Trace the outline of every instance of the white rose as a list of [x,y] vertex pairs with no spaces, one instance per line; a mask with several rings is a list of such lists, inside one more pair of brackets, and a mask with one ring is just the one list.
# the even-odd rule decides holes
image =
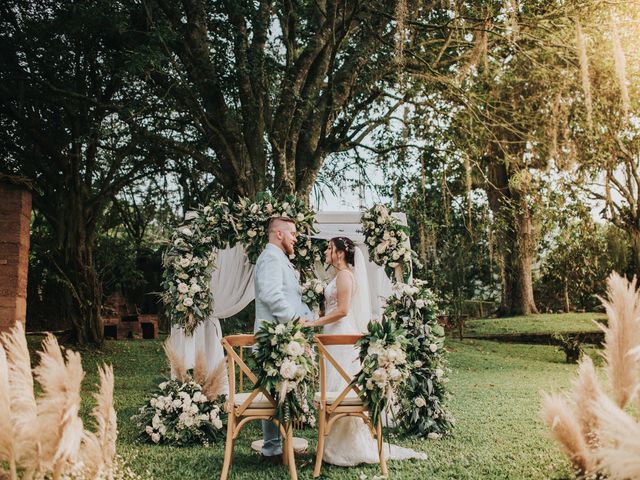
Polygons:
[[441,438],[441,434],[434,432],[430,432],[427,436],[428,438],[433,440],[437,440]]
[[154,416],[152,420],[152,427],[157,430],[161,423],[160,419],[158,415],[154,415]]
[[150,406],[154,408],[157,406],[157,400],[154,398],[152,398],[149,403],[150,403]]
[[163,424],[161,424],[159,428],[159,431],[160,435],[164,435],[166,432],[166,426]]
[[153,429],[151,426],[146,426],[145,428],[145,432],[150,435],[152,434],[154,430]]
[[219,430],[222,429],[223,425],[223,424],[220,418],[219,417],[215,417],[217,418],[212,419],[212,423],[215,428]]
[[[196,283],[192,284],[189,290],[192,295],[196,293],[198,293],[202,291],[202,289],[200,285]],[[185,293],[187,292],[183,292],[181,293]]]
[[291,205],[287,202],[284,202],[282,205],[282,209],[285,210],[287,210],[290,206]]
[[444,374],[444,371],[440,368],[436,368],[435,373],[437,379],[440,380]]
[[289,359],[285,359],[282,364],[280,368],[280,374],[283,378],[288,379],[294,379],[296,375],[298,368],[296,364]]
[[199,216],[198,212],[194,211],[187,211],[185,215],[185,221],[190,221],[194,219],[197,219]]
[[172,403],[173,408],[175,408],[176,409],[181,407],[182,405],[182,401],[179,399],[175,399]]
[[184,421],[184,425],[187,427],[189,427],[193,426],[194,422],[194,421],[193,417],[189,416],[187,416]]
[[255,237],[257,234],[257,233],[254,229],[250,229],[249,231],[248,229],[247,235],[251,238]]
[[297,357],[303,354],[304,350],[302,346],[299,342],[295,341],[291,341],[288,345],[286,351],[288,355],[293,357]]
[[190,259],[185,257],[181,257],[179,261],[179,265],[183,268],[184,268],[188,267],[191,263],[191,261]]
[[373,372],[372,376],[372,380],[378,384],[386,382],[387,378],[387,371],[383,368],[378,368]]
[[394,368],[389,371],[389,378],[393,381],[397,381],[401,379],[402,375],[402,374],[399,369]]
[[419,309],[421,309],[425,307],[426,305],[425,301],[421,299],[417,299],[419,300],[416,300],[416,307]]
[[321,283],[317,283],[315,286],[314,290],[317,294],[321,294],[322,293],[324,289],[322,284]]
[[438,348],[437,344],[433,344],[433,343],[429,345],[429,350],[434,353],[436,352]]
[[284,324],[277,324],[275,328],[275,334],[280,335],[284,334],[286,328]]
[[182,235],[190,237],[194,235],[193,234],[192,230],[188,227],[185,226],[178,229],[179,231]]
[[399,260],[400,256],[400,254],[396,251],[394,251],[392,255],[392,259],[395,260]]
[[414,360],[413,366],[416,368],[420,368],[424,365],[423,364],[421,361],[417,360],[415,362]]
[[370,379],[368,379],[366,383],[366,387],[368,390],[372,390],[373,389],[375,385],[373,381]]
[[185,299],[183,301],[184,306],[189,307],[193,305],[193,299],[189,297],[185,297]]
[[298,213],[296,217],[296,219],[300,222],[302,222],[304,219],[304,214],[302,213]]
[[159,384],[159,388],[162,390],[164,390],[166,388],[167,384],[167,382],[163,382]]
[[151,435],[151,439],[155,444],[159,443],[160,439],[160,435],[158,433],[154,433]]
[[198,406],[195,404],[191,404],[189,411],[193,416],[199,412]]
[[177,287],[178,292],[184,294],[188,292],[189,290],[189,286],[186,284],[182,282],[180,282]]
[[271,214],[273,210],[273,208],[272,204],[269,203],[265,205],[265,211],[267,214]]
[[426,406],[426,401],[421,397],[417,397],[414,401],[415,405],[420,408]]

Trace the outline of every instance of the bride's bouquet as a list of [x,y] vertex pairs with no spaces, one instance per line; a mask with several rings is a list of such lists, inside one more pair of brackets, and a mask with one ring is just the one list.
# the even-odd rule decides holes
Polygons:
[[373,322],[368,323],[368,332],[356,343],[360,348],[360,360],[363,368],[354,380],[354,384],[360,387],[362,399],[369,410],[371,420],[374,426],[382,413],[395,402],[399,391],[408,374],[407,356],[405,352],[406,340],[405,331],[395,326],[393,322],[384,319],[381,323]]
[[302,286],[302,301],[313,310],[316,311],[320,308],[324,300],[324,290],[327,284],[321,280],[313,278],[305,282]]
[[296,321],[292,321],[286,324],[279,324],[263,321],[259,330],[256,334],[256,348],[254,355],[256,362],[260,368],[256,385],[268,391],[276,401],[276,417],[285,427],[293,420],[299,420],[305,423],[313,423],[314,419],[309,406],[309,396],[313,391],[313,387],[316,374],[315,353],[308,338],[312,330],[304,328]]

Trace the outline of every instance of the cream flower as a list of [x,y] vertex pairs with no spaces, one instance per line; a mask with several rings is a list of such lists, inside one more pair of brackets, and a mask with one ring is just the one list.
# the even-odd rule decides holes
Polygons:
[[297,357],[303,354],[304,350],[302,346],[299,342],[295,341],[291,341],[288,345],[286,351],[288,355],[293,357]]
[[420,397],[417,397],[414,401],[415,405],[419,408],[426,406],[426,402],[424,398]]

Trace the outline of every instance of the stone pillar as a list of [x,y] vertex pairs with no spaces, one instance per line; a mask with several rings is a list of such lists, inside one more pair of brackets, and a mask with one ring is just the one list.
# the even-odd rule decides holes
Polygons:
[[25,324],[26,318],[26,303],[28,266],[30,239],[31,193],[27,183],[16,178],[0,175],[0,332],[8,330],[18,321]]

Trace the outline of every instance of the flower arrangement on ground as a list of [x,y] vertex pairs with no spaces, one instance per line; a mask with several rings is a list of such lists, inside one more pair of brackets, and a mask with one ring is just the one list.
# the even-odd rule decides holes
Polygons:
[[409,235],[408,228],[401,225],[397,219],[391,215],[385,205],[377,204],[363,213],[361,221],[364,236],[371,260],[378,265],[384,267],[387,274],[390,278],[394,278],[396,269],[402,266],[403,280],[408,280],[411,274],[411,260],[417,261],[417,257],[409,245]]
[[310,406],[309,397],[313,392],[317,374],[315,361],[316,355],[309,338],[312,330],[302,327],[296,320],[285,324],[263,321],[260,328],[256,334],[256,348],[254,352],[254,357],[259,368],[257,386],[270,393],[276,402],[276,418],[286,429],[294,419],[311,424],[315,422]]
[[224,439],[224,427],[226,423],[226,414],[223,407],[225,399],[224,390],[226,373],[223,362],[208,375],[204,353],[199,350],[194,368],[190,370],[185,369],[170,345],[170,339],[165,342],[165,350],[175,378],[163,380],[151,394],[132,419],[141,430],[141,437],[150,443],[183,446],[198,444],[208,445]]
[[364,403],[368,407],[371,420],[374,426],[382,413],[388,410],[391,405],[395,403],[402,384],[408,376],[408,367],[405,349],[407,341],[404,330],[398,327],[392,322],[384,319],[380,322],[369,322],[368,331],[356,344],[360,349],[359,357],[363,368],[354,379],[354,384],[360,388],[360,393]]
[[412,435],[437,439],[448,432],[455,420],[444,405],[448,396],[446,388],[446,353],[443,347],[444,341],[444,328],[437,323],[438,308],[435,297],[423,281],[415,279],[409,284],[398,283],[394,285],[394,293],[387,299],[384,318],[395,323],[407,332],[407,341],[406,350],[408,363],[410,367],[408,377],[401,390],[400,401],[403,414],[401,424],[405,431]]

